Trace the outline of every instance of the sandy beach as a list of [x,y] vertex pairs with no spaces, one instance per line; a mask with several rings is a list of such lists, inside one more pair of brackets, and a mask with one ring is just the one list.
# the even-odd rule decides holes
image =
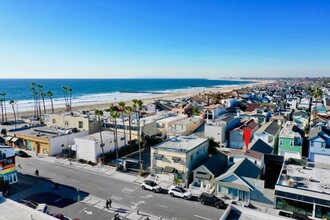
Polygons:
[[[166,100],[166,99],[170,100],[194,96],[204,92],[220,92],[224,93],[232,91],[232,90],[246,88],[255,86],[266,85],[275,81],[269,80],[261,80],[251,84],[239,85],[227,86],[223,87],[198,89],[194,90],[184,91],[172,93],[160,94],[156,94],[151,98],[142,98],[143,104],[148,104],[154,102],[155,99],[162,99]],[[104,109],[109,108],[110,104],[114,104],[114,101],[105,102],[99,103],[97,101],[94,103],[79,105],[72,105],[72,111],[92,110],[97,109]],[[34,116],[34,111],[19,111],[19,114],[17,118],[22,119],[27,119]],[[12,110],[10,106],[7,106],[7,114],[8,120],[14,120],[14,116]],[[60,113],[65,111],[64,107],[54,106],[54,113]],[[131,101],[127,101],[116,99],[116,103],[123,101],[128,105],[132,105]],[[47,113],[51,113],[51,109],[47,107]]]

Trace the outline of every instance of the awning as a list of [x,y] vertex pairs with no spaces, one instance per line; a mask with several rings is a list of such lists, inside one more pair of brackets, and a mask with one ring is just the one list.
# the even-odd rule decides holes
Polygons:
[[157,171],[162,171],[164,169],[161,167],[155,167],[154,169]]
[[212,176],[210,176],[212,175],[208,173],[198,172],[195,174],[195,178],[205,179],[206,180],[210,180]]
[[8,136],[4,139],[7,141],[10,141],[13,137],[12,136]]
[[175,168],[168,166],[166,166],[163,171],[167,173],[173,173],[175,169]]
[[164,155],[158,154],[155,153],[154,156],[155,159],[158,160],[162,160],[163,156]]
[[174,163],[178,163],[180,161],[180,157],[172,157],[172,159]]
[[11,142],[15,142],[19,139],[15,137],[11,139]]

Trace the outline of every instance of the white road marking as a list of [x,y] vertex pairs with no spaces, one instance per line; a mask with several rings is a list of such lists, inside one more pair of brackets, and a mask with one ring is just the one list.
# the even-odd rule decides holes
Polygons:
[[103,190],[105,189],[101,187],[97,187],[98,189]]
[[145,204],[145,201],[138,201],[137,203],[131,202],[133,205],[131,205],[132,210],[133,209],[135,209],[139,206],[137,205],[144,204]]
[[122,200],[122,198],[115,196],[111,196],[111,199],[118,200],[118,201]]
[[166,208],[168,207],[160,204],[157,204],[157,206],[165,208]]
[[153,198],[153,195],[150,194],[145,196],[139,196],[144,199],[150,198]]
[[131,193],[135,191],[134,189],[126,188],[125,188],[121,190],[122,192],[130,194]]
[[197,215],[194,215],[195,217],[207,220],[211,220],[211,219],[201,216]]
[[93,211],[85,211],[87,210],[83,211],[88,215],[94,214],[91,212]]
[[125,196],[129,198],[134,198],[134,196],[126,195]]
[[70,181],[79,183],[81,181],[76,180],[72,180]]
[[87,209],[85,208],[80,211],[77,213],[79,214]]

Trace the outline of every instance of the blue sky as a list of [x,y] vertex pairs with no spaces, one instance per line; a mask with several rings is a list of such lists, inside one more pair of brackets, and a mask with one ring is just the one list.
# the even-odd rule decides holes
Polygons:
[[212,78],[246,76],[256,77],[293,76],[330,76],[330,1],[305,0],[213,0],[189,0],[140,1],[130,0],[105,1],[59,0],[2,0],[0,4],[0,78],[125,78],[148,77],[175,77]]

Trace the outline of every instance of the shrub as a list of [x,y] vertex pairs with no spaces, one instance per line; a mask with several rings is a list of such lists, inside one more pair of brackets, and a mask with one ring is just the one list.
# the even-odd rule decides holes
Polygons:
[[88,161],[88,164],[92,166],[95,166],[97,164],[92,162],[93,161]]
[[84,163],[87,163],[87,160],[81,159],[79,159],[78,162],[86,164]]

